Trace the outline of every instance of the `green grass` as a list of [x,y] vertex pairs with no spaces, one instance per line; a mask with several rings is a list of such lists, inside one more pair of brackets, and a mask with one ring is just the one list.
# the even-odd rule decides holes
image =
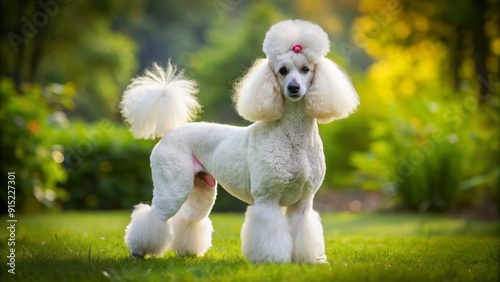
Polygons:
[[211,216],[215,230],[212,247],[204,257],[179,257],[170,252],[163,257],[132,260],[123,241],[124,229],[129,219],[129,214],[125,212],[106,213],[72,213],[19,216],[16,233],[16,275],[8,274],[6,262],[7,248],[6,217],[1,218],[3,224],[0,242],[2,260],[0,277],[2,281],[188,281],[388,281],[498,281],[499,273],[500,223],[494,222],[480,222],[429,215],[349,214],[323,214],[328,264],[321,265],[267,264],[254,265],[246,261],[240,252],[239,233],[243,219],[241,214],[215,214]]

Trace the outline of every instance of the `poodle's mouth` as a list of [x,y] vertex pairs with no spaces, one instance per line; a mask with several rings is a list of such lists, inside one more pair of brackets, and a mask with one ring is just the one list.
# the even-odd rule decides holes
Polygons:
[[299,93],[287,93],[287,97],[292,101],[297,101],[301,99],[303,95]]

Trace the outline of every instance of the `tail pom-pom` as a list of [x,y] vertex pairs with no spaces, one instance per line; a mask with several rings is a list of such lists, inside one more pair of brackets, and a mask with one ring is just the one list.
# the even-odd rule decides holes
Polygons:
[[136,138],[148,139],[152,139],[163,136],[167,131],[182,124],[189,122],[195,119],[201,108],[195,96],[198,91],[196,82],[185,78],[182,72],[177,72],[177,68],[169,62],[165,69],[154,63],[151,69],[146,71],[141,76],[134,78],[125,91],[120,105],[122,114],[127,123],[131,124],[131,131]]

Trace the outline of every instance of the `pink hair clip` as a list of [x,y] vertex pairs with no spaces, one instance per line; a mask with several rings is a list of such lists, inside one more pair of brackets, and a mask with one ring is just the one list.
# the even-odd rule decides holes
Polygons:
[[292,48],[292,50],[296,53],[300,53],[302,50],[302,46],[298,44],[296,46],[295,44]]

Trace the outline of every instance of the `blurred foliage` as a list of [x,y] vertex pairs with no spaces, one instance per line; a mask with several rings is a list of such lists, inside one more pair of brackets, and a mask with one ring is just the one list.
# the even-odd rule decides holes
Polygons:
[[78,122],[69,124],[63,127],[53,127],[47,131],[48,135],[46,142],[55,144],[58,154],[63,156],[62,165],[68,176],[67,180],[58,184],[72,196],[68,199],[63,199],[62,206],[67,209],[105,209],[130,208],[139,201],[147,201],[151,199],[152,193],[152,184],[149,163],[149,156],[154,143],[150,141],[134,140],[127,129],[117,127],[110,122],[105,120],[97,124],[89,124]]
[[49,0],[45,1],[2,1],[0,51],[3,66],[0,72],[2,76],[12,77],[18,90],[23,82],[47,84],[54,82],[60,83],[73,82],[78,94],[74,96],[75,108],[65,110],[73,116],[83,117],[88,120],[95,120],[105,117],[113,117],[116,113],[116,107],[120,94],[129,82],[137,67],[135,42],[125,35],[112,29],[112,20],[114,16],[130,17],[141,2],[127,3],[115,0],[109,1],[86,1],[82,0],[62,1]]
[[319,125],[320,133],[323,143],[327,169],[323,185],[327,187],[344,188],[350,188],[358,186],[357,171],[349,161],[351,154],[356,151],[367,150],[370,142],[369,138],[360,138],[360,134],[363,134],[369,130],[368,117],[365,113],[359,112],[346,119],[338,120],[331,124],[325,124]]
[[478,195],[487,195],[493,199],[498,197],[497,188],[499,184],[500,168],[498,163],[499,145],[499,133],[494,127],[498,120],[493,123],[480,113],[482,109],[473,95],[464,100],[453,97],[453,93],[444,94],[430,92],[428,98],[410,99],[404,103],[393,103],[387,110],[385,119],[371,121],[370,147],[367,152],[352,154],[352,162],[363,174],[364,178],[360,181],[366,189],[384,189],[389,192],[395,192],[406,207],[415,210],[450,211],[458,205],[470,206],[479,202]]
[[[386,101],[423,93],[424,89],[430,86],[441,86],[450,87],[455,90],[478,89],[478,95],[481,100],[486,101],[494,90],[493,83],[499,83],[500,32],[498,26],[498,15],[499,5],[498,1],[478,0],[408,1],[361,0],[359,4],[360,16],[355,19],[352,28],[354,42],[375,60],[374,64],[370,67],[368,75],[376,89],[384,89],[385,95],[379,97]],[[498,96],[493,101],[498,107]]]
[[[62,85],[52,84],[43,89],[36,85],[25,85],[22,90],[22,95],[18,95],[11,80],[3,79],[0,82],[0,124],[2,124],[2,131],[0,145],[2,160],[0,164],[0,170],[2,175],[6,176],[8,172],[15,172],[16,176],[15,181],[17,211],[36,211],[42,208],[40,203],[48,207],[58,207],[54,204],[56,199],[66,199],[70,196],[66,190],[57,187],[57,183],[66,181],[67,175],[65,171],[55,159],[58,157],[54,150],[54,146],[46,140],[49,126],[46,121],[54,117],[50,113],[59,108],[72,105],[70,98],[74,93],[74,85],[70,84]],[[2,205],[6,203],[7,193],[1,193]]]
[[110,32],[104,25],[97,24],[90,28],[92,32],[79,38],[76,46],[63,52],[57,52],[58,59],[48,58],[41,68],[41,81],[73,81],[78,86],[78,94],[74,99],[77,106],[74,111],[68,112],[72,116],[80,116],[89,120],[96,120],[106,117],[112,118],[116,115],[120,94],[128,83],[136,68],[136,61],[135,54],[136,44],[128,37]]
[[370,111],[369,149],[365,152],[352,154],[352,164],[360,170],[360,182],[365,188],[376,189],[384,188],[395,193],[405,207],[414,210],[450,211],[458,205],[479,205],[481,200],[498,201],[499,170],[498,115],[499,103],[498,90],[498,57],[500,50],[492,44],[488,46],[487,42],[498,40],[499,36],[498,26],[492,24],[499,19],[493,12],[498,3],[483,1],[455,1],[455,5],[450,5],[451,1],[388,2],[375,0],[363,0],[359,7],[362,15],[355,20],[352,31],[356,44],[364,49],[376,61],[369,67],[366,83],[371,89],[360,88],[363,99],[360,112]]

